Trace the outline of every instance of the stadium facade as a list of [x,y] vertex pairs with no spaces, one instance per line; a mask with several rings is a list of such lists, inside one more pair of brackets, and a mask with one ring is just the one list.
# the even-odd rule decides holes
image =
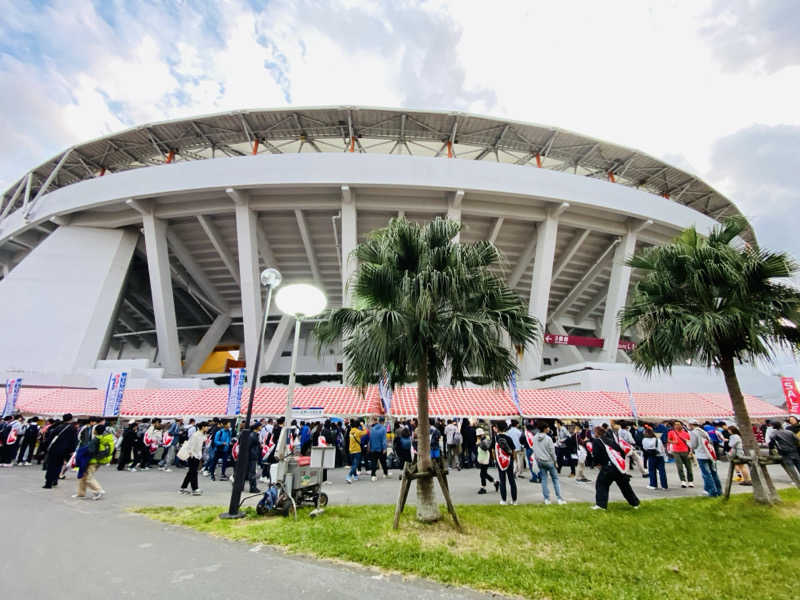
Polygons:
[[[144,125],[69,148],[21,177],[3,195],[0,210],[0,332],[0,372],[42,385],[103,385],[108,370],[123,367],[131,372],[130,387],[194,387],[207,385],[209,357],[216,348],[238,349],[240,361],[255,356],[263,299],[257,275],[266,265],[280,268],[285,282],[310,281],[323,288],[332,307],[350,302],[346,282],[356,267],[349,253],[369,233],[399,215],[422,223],[439,216],[461,221],[463,241],[493,241],[508,259],[503,274],[540,321],[547,324],[548,342],[524,356],[520,377],[528,387],[619,388],[632,371],[625,346],[636,340],[619,331],[615,317],[636,277],[623,261],[636,250],[668,241],[688,225],[706,233],[724,216],[740,213],[733,203],[700,179],[641,152],[555,128],[465,114],[354,107],[304,109],[248,110]],[[271,313],[262,374],[288,372],[290,319]],[[338,348],[328,348],[319,357],[305,326],[298,372],[325,377],[342,371]],[[671,384],[722,390],[719,378],[687,367]]]

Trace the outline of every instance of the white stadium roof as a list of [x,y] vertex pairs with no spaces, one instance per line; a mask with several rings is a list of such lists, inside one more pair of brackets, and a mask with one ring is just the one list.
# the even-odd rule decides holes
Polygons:
[[[604,179],[653,193],[692,208],[714,219],[741,213],[733,203],[699,178],[641,152],[557,128],[462,113],[355,107],[323,107],[264,110],[244,110],[142,125],[71,147],[28,172],[4,192],[0,206],[0,220],[18,208],[33,204],[47,192],[101,175],[173,162],[251,155],[257,153],[342,152],[378,153],[493,161],[570,172],[583,177]],[[752,229],[745,239],[754,241]]]

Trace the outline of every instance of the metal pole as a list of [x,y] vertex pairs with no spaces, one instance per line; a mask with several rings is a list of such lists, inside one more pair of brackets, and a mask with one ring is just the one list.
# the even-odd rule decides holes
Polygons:
[[278,458],[282,460],[286,455],[286,451],[288,431],[291,421],[296,372],[297,357],[299,348],[299,338],[302,319],[299,315],[295,315],[296,320],[292,356],[290,375],[288,386],[286,411],[284,417],[284,427],[282,428],[276,452]]
[[234,480],[228,512],[220,515],[221,518],[243,518],[244,513],[239,512],[241,497],[248,469],[250,440],[250,425],[255,392],[258,383],[260,372],[262,350],[272,293],[274,286],[269,285],[263,315],[260,334],[258,341],[255,364],[251,372],[248,404],[244,426],[240,431],[238,439],[239,449],[239,455],[234,474]]

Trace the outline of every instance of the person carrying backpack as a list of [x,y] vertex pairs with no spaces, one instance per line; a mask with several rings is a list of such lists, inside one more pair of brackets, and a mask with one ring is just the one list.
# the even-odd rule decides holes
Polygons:
[[88,458],[88,465],[83,474],[79,473],[77,493],[72,498],[85,498],[87,488],[94,492],[92,500],[101,500],[106,493],[95,478],[95,474],[101,465],[110,464],[114,451],[114,436],[107,430],[105,425],[99,424],[94,427],[93,435],[88,444],[81,447],[81,452],[85,447],[85,452]]
[[486,485],[487,481],[493,483],[497,493],[499,486],[499,481],[495,480],[488,471],[491,455],[491,442],[482,428],[476,428],[475,434],[478,441],[477,450],[477,463],[480,469],[480,476],[481,486],[477,494],[487,494]]

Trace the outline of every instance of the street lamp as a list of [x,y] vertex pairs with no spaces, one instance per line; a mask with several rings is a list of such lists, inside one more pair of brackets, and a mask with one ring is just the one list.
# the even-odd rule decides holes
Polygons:
[[299,339],[301,323],[304,318],[316,316],[325,310],[327,303],[326,295],[318,288],[309,284],[293,284],[282,287],[276,294],[276,305],[282,313],[295,317],[295,327],[290,374],[287,395],[287,402],[283,428],[282,428],[276,451],[277,456],[281,461],[286,455],[286,451],[288,430],[291,422]]
[[254,366],[248,366],[251,372],[249,378],[250,382],[248,406],[244,426],[240,431],[238,440],[239,446],[239,456],[234,474],[234,482],[228,512],[220,515],[221,518],[243,518],[244,513],[239,512],[240,501],[247,473],[249,460],[250,430],[249,430],[256,387],[260,376],[261,358],[263,343],[273,290],[280,285],[282,277],[279,271],[273,268],[268,268],[261,272],[260,280],[262,285],[267,288],[267,292]]

